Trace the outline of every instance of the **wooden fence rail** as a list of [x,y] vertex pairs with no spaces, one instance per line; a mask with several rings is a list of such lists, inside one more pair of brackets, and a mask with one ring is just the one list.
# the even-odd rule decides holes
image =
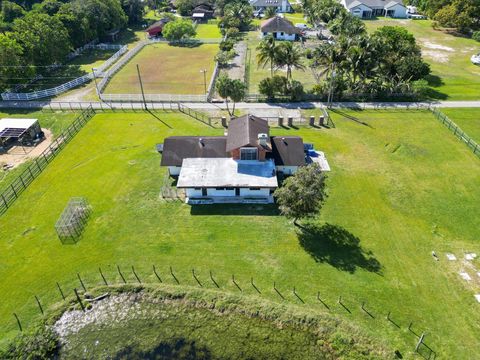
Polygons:
[[480,145],[475,141],[467,134],[457,125],[451,120],[446,115],[436,108],[430,108],[435,117],[443,123],[454,135],[468,146],[472,150],[474,154],[480,157]]
[[48,147],[15,179],[0,194],[0,215],[4,214],[20,195],[47,166],[66,145],[80,130],[95,114],[95,110],[91,107],[89,107],[80,114],[69,127],[64,130]]

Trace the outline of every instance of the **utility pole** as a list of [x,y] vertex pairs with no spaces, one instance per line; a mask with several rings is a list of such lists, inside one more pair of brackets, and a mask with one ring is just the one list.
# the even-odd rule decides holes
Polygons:
[[139,66],[138,64],[136,65],[138,77],[139,78],[139,82],[141,90],[143,101],[145,109],[146,110],[147,110],[147,106],[144,91],[143,84],[140,72]]
[[335,72],[333,69],[333,64],[332,66],[332,70],[329,87],[329,92],[327,102],[327,107],[330,108],[333,101],[333,96],[334,92],[333,90],[334,84]]
[[206,73],[207,71],[208,70],[204,69],[199,71],[202,73],[203,73],[204,77],[204,93],[207,94],[206,76]]
[[95,70],[96,69],[92,68],[92,72],[95,85],[97,94],[100,98],[100,94],[97,81],[96,77]]

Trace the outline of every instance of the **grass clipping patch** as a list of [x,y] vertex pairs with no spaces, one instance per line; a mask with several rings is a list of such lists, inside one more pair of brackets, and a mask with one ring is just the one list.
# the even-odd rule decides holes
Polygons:
[[120,286],[96,289],[94,296],[108,291],[110,296],[96,303],[85,312],[70,306],[69,310],[51,317],[49,328],[58,335],[60,358],[87,358],[91,359],[110,358],[118,359],[137,358],[217,359],[225,358],[250,359],[264,358],[303,359],[335,358],[354,359],[390,358],[393,352],[362,334],[360,330],[326,313],[305,310],[295,305],[279,304],[254,297],[230,294],[217,291],[160,285],[152,287]]

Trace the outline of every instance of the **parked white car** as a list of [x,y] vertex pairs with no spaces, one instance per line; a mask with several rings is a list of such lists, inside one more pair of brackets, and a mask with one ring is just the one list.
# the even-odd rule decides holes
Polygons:
[[480,65],[480,52],[479,54],[473,55],[471,58],[471,62],[476,65]]

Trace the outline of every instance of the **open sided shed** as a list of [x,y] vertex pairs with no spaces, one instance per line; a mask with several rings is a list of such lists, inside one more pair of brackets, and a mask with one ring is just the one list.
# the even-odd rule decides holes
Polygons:
[[8,118],[0,119],[0,147],[13,141],[19,141],[23,143],[27,143],[32,142],[43,137],[43,134],[37,119],[26,119]]

